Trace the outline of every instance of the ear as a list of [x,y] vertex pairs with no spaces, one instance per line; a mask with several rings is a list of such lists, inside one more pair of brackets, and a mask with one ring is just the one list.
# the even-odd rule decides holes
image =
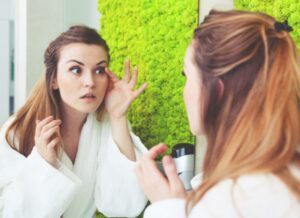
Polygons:
[[217,94],[218,96],[217,97],[219,102],[222,98],[224,93],[224,82],[220,79],[218,79],[217,86]]
[[58,87],[57,80],[55,77],[52,82],[51,87],[53,90],[58,90]]

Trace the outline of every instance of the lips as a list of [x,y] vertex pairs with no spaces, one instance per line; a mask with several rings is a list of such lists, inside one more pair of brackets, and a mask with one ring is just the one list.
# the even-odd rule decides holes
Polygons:
[[96,98],[96,96],[90,93],[86,94],[80,97],[82,99],[92,99]]

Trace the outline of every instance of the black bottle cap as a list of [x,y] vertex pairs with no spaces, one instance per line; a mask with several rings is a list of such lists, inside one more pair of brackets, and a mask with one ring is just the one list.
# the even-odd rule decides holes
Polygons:
[[187,143],[179,143],[175,145],[174,145],[172,149],[172,156],[173,158],[177,158],[185,155],[190,155],[195,154],[195,146],[193,144]]

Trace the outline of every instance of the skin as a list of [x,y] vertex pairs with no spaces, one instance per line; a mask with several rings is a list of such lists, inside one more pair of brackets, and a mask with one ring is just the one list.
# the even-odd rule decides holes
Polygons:
[[[181,181],[177,174],[176,167],[171,156],[165,155],[162,160],[164,169],[166,173],[167,178],[164,177],[157,167],[155,160],[157,156],[165,153],[167,149],[167,146],[163,144],[158,144],[150,149],[148,154],[141,158],[136,169],[136,173],[140,184],[143,190],[151,203],[171,198],[185,198],[187,194]],[[186,81],[183,94],[191,132],[195,135],[199,135],[202,134],[201,119],[201,86],[200,88],[201,81],[199,73],[195,64],[193,61],[193,43],[187,49],[184,62],[184,70],[186,78]]]
[[201,104],[202,100],[201,95],[201,85],[199,85],[203,82],[201,80],[199,71],[195,63],[193,58],[194,56],[193,44],[191,44],[187,49],[184,61],[184,71],[186,79],[186,81],[183,94],[185,106],[187,111],[187,115],[189,123],[190,129],[193,135],[202,135],[203,133],[203,128],[201,125],[202,121],[201,110],[202,105]]
[[[144,84],[136,90],[134,90],[137,81],[138,69],[135,68],[132,77],[130,73],[130,65],[129,61],[125,61],[125,73],[123,79],[119,80],[114,73],[108,70],[108,56],[105,50],[100,46],[81,43],[72,43],[62,48],[60,52],[60,57],[57,68],[57,77],[54,81],[51,88],[60,90],[62,110],[62,120],[54,120],[53,117],[47,117],[41,121],[37,121],[36,129],[35,142],[37,150],[43,158],[55,167],[59,167],[57,154],[55,148],[63,143],[65,152],[69,157],[73,163],[75,162],[81,130],[89,113],[95,112],[103,102],[110,118],[113,138],[122,153],[130,160],[135,160],[134,146],[130,136],[126,116],[127,111],[132,102],[145,90],[147,84]],[[93,95],[93,98],[81,98],[87,94]],[[61,129],[62,135],[59,134]]]

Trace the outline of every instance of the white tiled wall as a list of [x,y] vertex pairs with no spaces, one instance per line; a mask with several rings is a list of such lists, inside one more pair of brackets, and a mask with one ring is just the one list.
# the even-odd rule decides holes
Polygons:
[[12,55],[13,43],[13,31],[11,31],[13,27],[14,12],[14,8],[15,0],[0,0],[0,67],[1,65],[0,77],[0,127],[9,115],[9,104],[10,88],[11,90],[10,83],[10,78]]
[[1,79],[0,80],[0,112],[0,126],[3,124],[9,115],[9,98],[10,70],[10,42],[9,44],[10,38],[10,22],[8,19],[4,20],[5,19],[0,19],[0,64],[1,68],[0,75]]
[[200,8],[199,6],[200,12],[199,10],[200,21],[202,21],[207,14],[208,14],[211,9],[226,10],[233,9],[234,5],[234,0],[199,0],[200,4]]
[[52,40],[71,25],[76,24],[84,24],[99,29],[99,14],[97,10],[98,0],[53,0],[49,1],[33,0],[16,0],[16,7],[17,11],[16,20],[16,55],[17,53],[16,62],[15,102],[16,110],[23,105],[29,93],[36,82],[40,78],[44,72],[43,59],[43,54],[50,41]]

